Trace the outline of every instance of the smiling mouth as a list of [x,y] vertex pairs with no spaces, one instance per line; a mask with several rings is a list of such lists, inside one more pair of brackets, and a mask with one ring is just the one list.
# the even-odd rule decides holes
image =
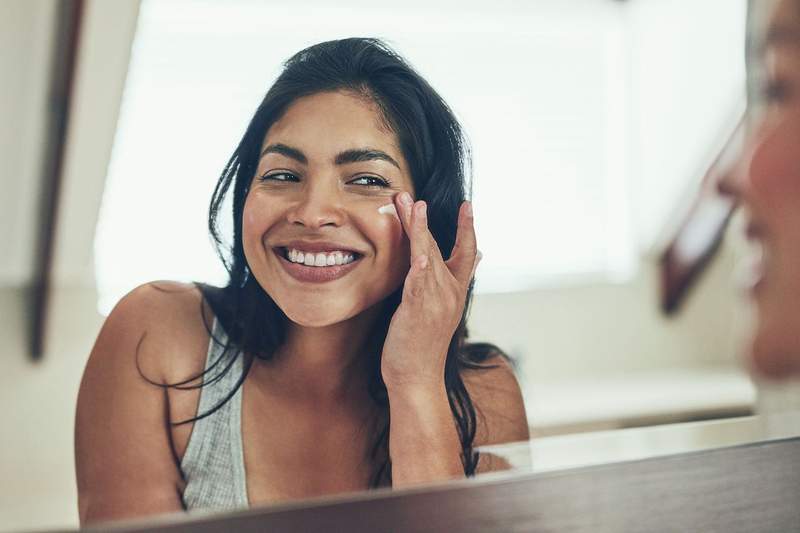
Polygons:
[[275,250],[281,257],[291,263],[316,268],[325,268],[350,264],[360,259],[363,255],[353,251],[340,250],[333,252],[304,252],[299,250],[286,247],[279,247]]
[[[301,282],[318,283],[330,282],[345,276],[359,265],[362,255],[354,252],[348,252],[351,258],[346,263],[343,253],[341,258],[333,254],[308,253],[314,257],[314,265],[297,262],[297,256],[293,261],[289,256],[292,252],[284,247],[272,248],[275,254],[284,270],[293,278]],[[325,257],[325,265],[320,261],[318,266],[317,259],[320,255]],[[334,264],[328,265],[328,257],[333,256]],[[339,260],[339,265],[335,262]],[[303,257],[305,262],[305,253]]]

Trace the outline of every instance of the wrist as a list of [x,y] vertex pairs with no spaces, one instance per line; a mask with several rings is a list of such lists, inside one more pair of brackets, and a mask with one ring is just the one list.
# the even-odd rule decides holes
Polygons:
[[447,391],[445,386],[444,379],[438,380],[392,381],[386,382],[387,393],[389,397],[390,402],[397,404],[401,403],[410,407],[430,405],[431,402],[438,402],[443,398],[447,399]]
[[445,390],[445,369],[444,364],[427,365],[423,370],[415,365],[405,368],[397,368],[397,365],[387,364],[384,359],[381,369],[382,378],[389,393],[423,395],[432,393],[441,390]]

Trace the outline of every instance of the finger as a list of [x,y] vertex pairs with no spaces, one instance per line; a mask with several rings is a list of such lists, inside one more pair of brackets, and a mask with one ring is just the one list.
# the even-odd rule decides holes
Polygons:
[[412,259],[411,267],[406,277],[403,290],[402,301],[408,303],[421,302],[422,298],[426,291],[426,280],[430,266],[428,257],[424,254]]
[[411,231],[411,213],[414,202],[411,196],[408,192],[402,192],[394,196],[395,204],[402,227],[405,233],[409,235]]
[[436,242],[429,230],[427,212],[427,203],[423,201],[419,201],[414,204],[412,218],[411,251],[412,257],[423,254],[427,254],[431,263],[443,263],[443,258]]
[[474,269],[476,268],[477,246],[471,202],[466,201],[461,204],[459,212],[456,240],[450,257],[446,263],[455,278],[465,285],[469,283],[474,273]]
[[428,227],[427,210],[427,204],[423,201],[414,202],[409,193],[403,192],[395,195],[395,201],[401,224],[410,242],[411,260],[423,253],[427,253],[431,262],[438,263],[444,263],[441,252]]

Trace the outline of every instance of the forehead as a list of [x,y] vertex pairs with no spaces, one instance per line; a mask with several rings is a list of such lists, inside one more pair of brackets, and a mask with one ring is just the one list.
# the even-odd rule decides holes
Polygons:
[[766,5],[771,9],[765,33],[762,40],[763,44],[766,48],[772,48],[789,46],[795,48],[800,47],[800,0],[779,0],[776,2],[767,2]]
[[275,122],[266,134],[263,145],[280,142],[301,148],[311,158],[335,154],[348,149],[366,147],[385,151],[397,159],[401,157],[396,135],[388,128],[378,107],[374,102],[363,96],[341,91],[319,93],[302,97],[293,102],[279,120]]

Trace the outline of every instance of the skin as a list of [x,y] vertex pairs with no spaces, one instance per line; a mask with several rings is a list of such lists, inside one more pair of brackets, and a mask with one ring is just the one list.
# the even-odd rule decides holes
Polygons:
[[[375,436],[371,423],[374,407],[365,389],[364,366],[358,351],[383,299],[405,282],[402,302],[392,320],[382,355],[382,372],[389,392],[391,423],[390,438],[394,488],[463,477],[459,444],[443,383],[443,366],[448,341],[456,327],[476,261],[473,221],[465,202],[460,211],[457,244],[450,260],[445,263],[427,228],[424,202],[401,203],[401,193],[415,194],[403,155],[372,102],[345,92],[318,94],[296,100],[266,134],[263,149],[278,143],[301,150],[307,162],[268,150],[261,159],[246,200],[243,224],[243,245],[252,274],[291,320],[287,340],[270,363],[257,359],[243,384],[242,435],[248,494],[251,505],[366,489],[373,465],[363,459]],[[76,421],[76,465],[81,523],[181,510],[180,497],[184,484],[179,467],[194,424],[171,426],[170,422],[191,418],[197,413],[198,390],[161,389],[144,381],[135,366],[154,382],[173,383],[201,372],[209,339],[198,310],[203,298],[193,286],[160,281],[141,286],[123,298],[107,318],[89,358],[79,393]],[[529,439],[521,392],[509,364],[497,356],[489,361],[497,369],[465,372],[463,378],[479,413],[475,446]],[[271,246],[294,238],[340,241],[364,253],[361,264],[342,279],[323,284],[301,284],[283,272]],[[342,151],[369,148],[387,153],[398,166],[379,159],[339,165],[334,160]],[[480,472],[509,467],[501,460],[485,454],[478,466]],[[394,202],[399,217],[377,213],[380,206]],[[363,176],[390,179],[392,187],[379,187]],[[290,173],[298,179],[279,181],[275,173]]]
[[762,102],[751,114],[749,139],[736,168],[725,180],[722,187],[740,198],[749,219],[747,236],[763,248],[759,280],[753,285],[752,296],[757,312],[757,322],[750,351],[752,366],[757,373],[772,378],[785,378],[800,373],[800,4],[795,0],[783,0],[777,3],[765,39],[763,62],[764,76]]

